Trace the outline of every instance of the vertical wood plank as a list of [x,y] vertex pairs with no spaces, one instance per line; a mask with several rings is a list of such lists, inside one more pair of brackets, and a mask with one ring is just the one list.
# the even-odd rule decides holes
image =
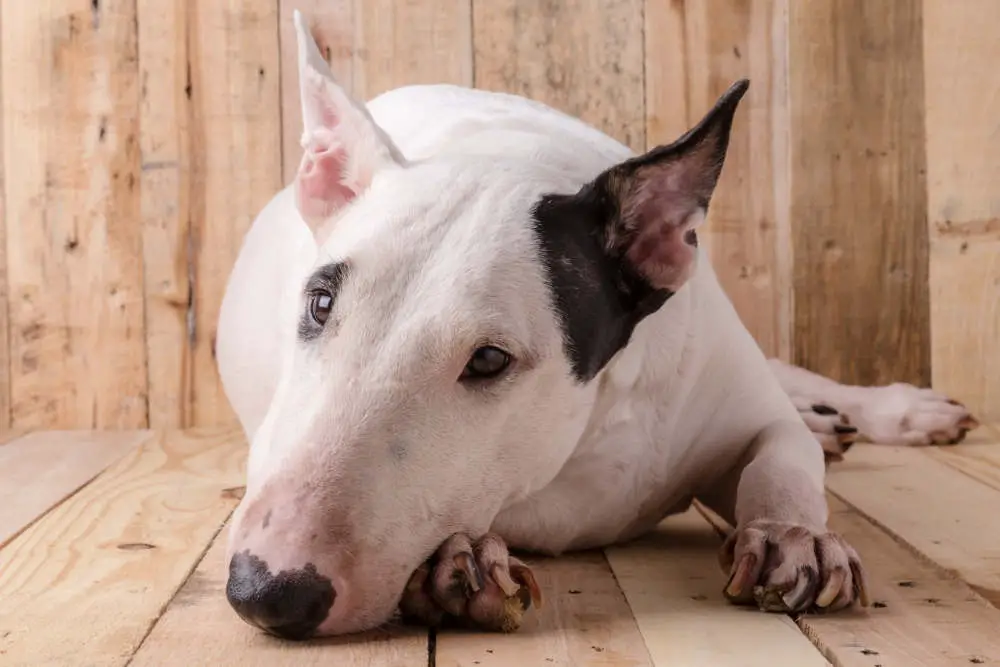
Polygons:
[[141,205],[145,283],[145,310],[149,395],[149,426],[155,429],[181,428],[190,422],[191,360],[188,331],[188,317],[192,302],[192,286],[189,276],[193,260],[190,243],[190,148],[189,133],[190,105],[186,89],[188,81],[188,16],[186,0],[138,0],[138,12],[141,114]]
[[646,146],[643,77],[643,0],[570,0],[538,3],[533,0],[474,0],[473,5],[475,87],[523,95],[543,102],[592,124],[638,152]]
[[313,35],[339,83],[360,100],[365,101],[395,87],[418,84],[443,83],[471,86],[473,82],[471,0],[280,0],[282,146],[283,180],[287,183],[293,179],[301,158],[300,136],[302,131],[297,68],[297,47],[292,20],[294,10],[299,9],[308,21]]
[[138,91],[135,0],[69,0],[58,3],[7,2],[2,4],[3,81],[6,214],[8,218],[6,251],[9,286],[12,416],[15,427],[132,428],[146,424],[146,383],[139,211]]
[[279,16],[280,64],[280,95],[282,126],[282,177],[285,184],[293,180],[301,159],[302,149],[300,143],[302,128],[299,92],[297,44],[293,19],[294,11],[299,10],[310,24],[312,34],[338,81],[347,91],[353,91],[353,59],[355,55],[355,23],[354,0],[278,0],[280,9]]
[[[6,253],[7,255],[6,230],[7,221],[5,199],[4,161],[2,121],[3,109],[3,96],[2,85],[0,85],[0,445],[10,434],[11,406],[9,327],[9,318]],[[2,62],[2,29],[0,29],[0,62]]]
[[446,83],[468,86],[473,84],[472,0],[356,0],[355,6],[357,47],[353,64],[354,94],[362,99],[370,99],[392,88],[413,84]]
[[924,82],[922,68],[922,12],[920,3],[853,0],[821,0],[789,3],[789,66],[791,182],[791,213],[794,249],[794,362],[843,382],[863,384],[905,381],[926,385],[930,380],[930,343],[924,117]]
[[238,3],[188,1],[191,115],[189,133],[193,149],[190,158],[191,251],[193,255],[192,290],[194,300],[187,327],[193,357],[190,423],[197,426],[230,424],[235,418],[221,387],[214,356],[214,344],[220,303],[233,264],[249,226],[263,207],[281,188],[281,146],[277,4],[274,0],[250,0]]
[[996,28],[1000,23],[1000,4],[989,0],[969,0],[959,3],[924,0],[924,41],[929,214],[930,228],[930,292],[933,386],[966,403],[978,417],[1000,422],[1000,187],[1000,134],[997,123],[1000,113],[1000,42]]
[[708,219],[702,233],[703,245],[725,290],[747,328],[768,356],[791,357],[791,253],[788,215],[786,9],[787,0],[711,0],[707,2],[647,2],[645,22],[646,102],[647,145],[652,146],[671,142],[700,120],[725,90],[739,78],[749,78],[752,84],[735,121],[725,168],[713,199]]

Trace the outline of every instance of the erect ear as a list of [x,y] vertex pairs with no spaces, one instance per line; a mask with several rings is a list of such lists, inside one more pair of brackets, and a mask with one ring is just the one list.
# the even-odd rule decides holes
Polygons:
[[605,230],[606,249],[610,252],[625,259],[635,271],[657,289],[676,291],[693,275],[697,241],[694,230],[704,221],[708,206],[723,167],[735,111],[750,84],[744,79],[731,86],[698,124],[673,143],[658,147],[609,169],[598,177],[591,186],[614,206]]
[[296,9],[294,16],[297,38],[301,103],[303,122],[302,144],[304,152],[295,181],[294,187],[297,209],[320,243],[326,237],[333,216],[368,187],[377,171],[391,166],[403,166],[405,162],[399,151],[362,105],[354,101],[336,82],[326,62],[321,55],[301,13]]

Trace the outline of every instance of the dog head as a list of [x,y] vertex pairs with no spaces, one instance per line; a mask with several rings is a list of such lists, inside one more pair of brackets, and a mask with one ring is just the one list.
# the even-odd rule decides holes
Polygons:
[[296,322],[288,322],[279,388],[251,447],[246,494],[231,523],[229,598],[245,620],[288,637],[352,632],[377,625],[390,618],[411,572],[453,532],[484,533],[502,508],[548,485],[568,459],[584,429],[597,392],[595,379],[627,342],[635,326],[686,284],[697,258],[695,229],[702,221],[722,167],[734,111],[748,84],[735,84],[698,125],[674,143],[611,166],[583,186],[538,163],[456,154],[408,162],[367,111],[337,85],[297,15],[305,153],[294,185],[298,216],[287,225],[308,225],[315,240],[316,260],[297,298]]

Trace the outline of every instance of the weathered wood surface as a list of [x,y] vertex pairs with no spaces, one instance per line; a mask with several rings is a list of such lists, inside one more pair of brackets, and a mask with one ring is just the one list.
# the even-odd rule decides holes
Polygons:
[[930,381],[930,341],[923,70],[921,66],[923,32],[921,2],[813,1],[788,3],[787,51],[788,65],[790,186],[793,251],[794,361],[843,382],[861,384],[903,381],[927,385]]
[[121,432],[110,434],[100,432],[69,431],[65,432],[36,432],[7,443],[0,447],[0,547],[5,544],[46,512],[85,485],[105,469],[151,436],[149,432]]
[[690,127],[733,80],[749,76],[752,85],[736,119],[729,157],[701,238],[726,291],[764,351],[852,383],[931,382],[987,419],[1000,418],[1000,202],[994,194],[999,166],[995,122],[1000,91],[994,24],[1000,10],[992,0],[908,2],[737,0],[653,2],[649,0],[251,0],[242,3],[138,0],[69,0],[59,3],[8,2],[0,10],[0,153],[0,428],[171,428],[229,423],[233,416],[219,384],[213,353],[218,306],[243,234],[266,201],[293,177],[301,156],[293,10],[303,10],[338,79],[361,100],[409,83],[451,83],[524,94],[576,115],[639,150],[674,139]]
[[0,508],[38,506],[37,498],[48,498],[40,518],[0,549],[0,664],[6,666],[211,664],[216,665],[526,665],[642,667],[685,665],[765,665],[779,667],[909,665],[945,666],[1000,665],[1000,601],[994,564],[1000,552],[994,515],[1000,489],[1000,432],[988,426],[966,445],[937,449],[906,449],[859,444],[829,473],[831,525],[858,549],[867,569],[873,608],[791,618],[728,605],[720,594],[726,579],[716,560],[725,525],[708,511],[709,522],[695,510],[667,519],[659,529],[632,544],[555,559],[530,559],[546,599],[514,636],[448,631],[429,636],[423,629],[395,625],[354,637],[295,643],[271,639],[240,621],[225,602],[224,523],[241,495],[246,449],[241,436],[231,431],[64,433],[39,432],[0,447],[0,485],[39,471],[39,462],[56,457],[52,450],[99,452],[85,465],[107,468],[76,493],[65,466],[38,474],[34,486],[1,498]]
[[933,384],[969,405],[975,413],[990,421],[1000,421],[1000,190],[1000,132],[996,131],[1000,110],[1000,44],[996,25],[1000,24],[1000,4],[990,0],[966,0],[960,3],[924,0],[924,49],[929,221],[930,231],[930,294]]
[[743,77],[752,81],[734,125],[725,166],[705,224],[699,235],[723,286],[749,330],[767,355],[791,358],[791,244],[789,215],[788,108],[787,58],[783,1],[753,0],[749,2],[647,2],[645,18],[646,142],[649,147],[671,142],[700,120],[728,87]]
[[246,446],[236,433],[184,434],[155,434],[77,493],[59,505],[0,550],[0,664],[7,666],[124,664],[135,651],[163,609],[189,575],[237,501],[232,489],[241,485]]
[[643,150],[646,144],[642,36],[643,32],[643,2],[639,0],[570,0],[540,3],[533,0],[473,0],[475,87],[529,96],[583,119],[637,151]]
[[134,428],[146,425],[146,358],[143,314],[142,239],[139,218],[139,87],[135,4],[126,0],[70,0],[62,3],[5,2],[0,9],[3,101],[4,207],[6,223],[6,274],[9,301],[2,326],[8,327],[10,407],[15,428]]

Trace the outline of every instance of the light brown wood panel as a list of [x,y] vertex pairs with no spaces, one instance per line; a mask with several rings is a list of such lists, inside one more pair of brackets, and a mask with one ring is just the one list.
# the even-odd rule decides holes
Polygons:
[[281,82],[283,179],[286,184],[293,179],[301,158],[300,136],[302,131],[297,68],[297,45],[292,20],[294,9],[300,10],[309,22],[313,35],[339,83],[359,100],[366,101],[389,89],[412,84],[445,83],[472,86],[471,0],[377,0],[361,2],[346,0],[323,2],[316,0],[281,0]]
[[192,151],[190,157],[191,246],[195,259],[191,276],[194,303],[187,325],[193,360],[190,423],[194,425],[225,424],[235,419],[220,384],[214,352],[218,312],[228,277],[247,230],[261,209],[281,189],[281,143],[277,3],[272,0],[250,0],[238,3],[212,2],[188,2],[191,118],[189,129]]
[[17,428],[132,428],[146,425],[147,415],[141,238],[139,220],[138,80],[135,3],[130,0],[69,0],[60,3],[10,2],[2,4],[3,141],[5,165],[6,252],[9,293],[12,420]]
[[810,614],[800,616],[798,621],[808,636],[828,654],[836,657],[836,665],[844,667],[874,667],[878,665],[924,665],[966,667],[971,664],[1000,664],[1000,641],[995,630],[1000,626],[1000,611],[972,591],[960,580],[919,557],[836,498],[830,498],[830,528],[840,533],[859,551],[865,566],[873,605],[866,610],[834,614]]
[[[857,607],[832,614],[802,614],[796,620],[808,638],[839,667],[878,667],[885,665],[965,666],[971,664],[994,664],[1000,662],[1000,644],[993,629],[1000,620],[1000,612],[953,573],[916,554],[913,547],[891,537],[892,523],[888,533],[838,498],[828,494],[829,528],[845,537],[858,551],[864,565],[872,604],[866,609]],[[731,528],[716,514],[702,508],[705,515],[722,535],[728,535]]]
[[245,445],[241,435],[231,432],[174,433],[153,437],[16,538],[0,551],[0,662],[6,665],[124,665],[162,610],[188,576],[235,505],[235,495],[228,490],[243,483]]
[[[6,247],[6,230],[7,220],[4,202],[4,160],[0,157],[0,445],[10,434],[11,405],[9,323]],[[0,84],[0,156],[4,155],[3,146],[3,90]],[[0,29],[0,63],[2,63],[2,29]]]
[[985,597],[1000,606],[1000,571],[993,565],[1000,556],[1000,513],[987,508],[1000,508],[1000,489],[985,484],[957,469],[932,458],[918,448],[860,444],[851,449],[849,457],[829,470],[826,486],[842,500],[941,566],[955,572]]
[[227,570],[225,561],[226,531],[225,527],[134,656],[131,667],[171,665],[239,665],[243,667],[302,667],[334,665],[338,667],[413,666],[426,666],[428,658],[428,637],[426,631],[415,628],[397,628],[348,637],[298,642],[276,639],[247,624],[238,617],[227,602],[225,593]]
[[960,3],[924,0],[924,50],[930,244],[930,278],[933,380],[935,387],[966,403],[978,417],[1000,422],[1000,187],[1000,132],[996,132],[1000,109],[1000,45],[997,27],[1000,23],[1000,4],[992,0],[966,0]]
[[847,383],[882,383],[899,380],[926,385],[930,380],[930,344],[924,118],[924,83],[922,67],[922,14],[919,2],[869,2],[865,0],[819,0],[789,3],[788,52],[790,115],[790,215],[794,248],[794,362]]
[[643,76],[643,0],[570,0],[539,2],[535,0],[473,0],[475,87],[523,95],[543,102],[592,124],[637,151],[642,151],[646,145]]
[[709,0],[705,2],[647,2],[645,19],[646,129],[649,147],[670,142],[698,122],[727,88],[740,78],[749,78],[751,86],[736,116],[726,165],[711,204],[708,219],[699,236],[723,286],[749,330],[767,355],[791,359],[791,252],[788,214],[787,107],[786,53],[782,47],[785,39],[786,9],[784,0]]
[[823,667],[830,664],[801,633],[788,616],[758,612],[731,605],[721,594],[727,580],[717,562],[721,540],[715,530],[694,508],[683,514],[671,517],[652,533],[630,544],[605,550],[614,575],[626,597],[655,665],[711,665],[715,667]]
[[505,667],[511,665],[542,665],[556,667],[644,667],[653,665],[635,620],[603,554],[597,550],[550,559],[528,559],[543,594],[543,607],[531,611],[518,631],[509,635],[469,632],[438,632],[436,644],[436,667],[457,667],[461,665],[480,665],[484,667]]
[[471,86],[473,82],[472,0],[366,0],[355,4],[356,42],[352,79],[354,95],[363,100],[370,99],[387,90],[405,85],[443,83]]
[[310,24],[312,34],[338,82],[349,91],[353,90],[353,62],[355,55],[355,23],[354,0],[279,0],[279,25],[281,80],[282,148],[283,182],[287,184],[293,180],[301,159],[302,149],[300,144],[302,131],[299,91],[297,44],[293,18],[295,10],[299,10]]
[[0,522],[0,548],[41,516],[85,485],[110,465],[153,436],[151,432],[143,431],[94,432],[89,431],[39,431],[19,438],[0,447]]
[[191,421],[192,350],[189,342],[188,323],[193,301],[191,273],[195,259],[191,242],[190,176],[191,156],[190,118],[191,106],[186,90],[188,82],[189,3],[184,0],[138,0],[139,60],[141,84],[140,97],[141,204],[145,282],[145,314],[150,427],[160,429],[182,427]]

